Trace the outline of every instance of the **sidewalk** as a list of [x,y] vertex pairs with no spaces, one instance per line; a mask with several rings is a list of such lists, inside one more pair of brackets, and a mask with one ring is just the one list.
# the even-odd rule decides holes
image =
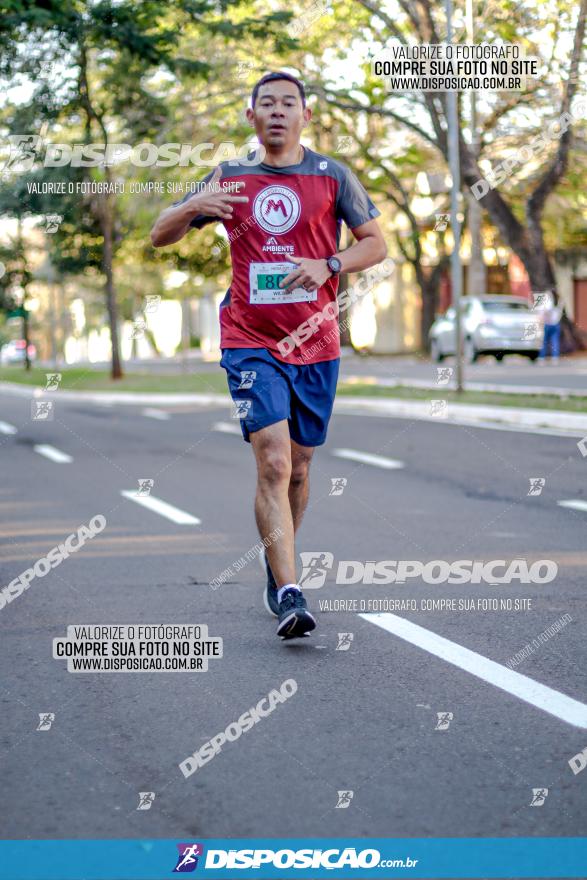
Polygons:
[[[548,429],[571,436],[587,436],[587,413],[581,413],[506,406],[462,404],[451,402],[438,413],[433,413],[431,401],[402,400],[389,398],[351,397],[339,396],[335,399],[334,413],[338,415],[360,415],[423,420],[450,424],[504,426],[527,431]],[[164,407],[190,404],[218,408],[230,407],[231,399],[228,394],[212,393],[154,393],[70,391],[66,390],[46,391],[40,388],[0,381],[0,393],[33,399],[38,398],[67,401],[83,401],[101,405],[159,406]],[[441,397],[441,390],[436,387],[436,394]]]
[[[441,413],[433,414],[431,401],[411,401],[392,399],[357,397],[338,397],[335,402],[334,411],[339,414],[351,414],[416,419],[450,424],[496,426],[504,427],[510,426],[516,429],[530,431],[551,430],[558,433],[581,437],[587,436],[587,413],[580,413],[519,407],[475,404],[461,404],[450,401]],[[437,387],[436,396],[441,397]]]
[[[494,392],[503,394],[524,395],[546,394],[561,397],[585,397],[587,392],[584,388],[575,389],[571,388],[543,385],[526,385],[518,384],[514,385],[484,382],[473,380],[467,380],[466,387],[468,391]],[[414,378],[395,378],[389,379],[375,376],[352,374],[354,375],[342,375],[341,379],[348,383],[359,384],[369,383],[391,388],[412,387],[439,391],[443,389],[451,391],[455,390],[456,386],[454,382],[441,386],[436,382],[429,380]]]

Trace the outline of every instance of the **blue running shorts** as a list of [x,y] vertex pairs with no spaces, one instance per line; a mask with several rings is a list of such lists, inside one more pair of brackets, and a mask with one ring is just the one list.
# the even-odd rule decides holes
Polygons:
[[239,419],[244,440],[250,443],[250,433],[287,418],[291,438],[300,445],[312,447],[324,444],[335,395],[338,376],[340,359],[302,365],[290,364],[280,361],[265,349],[257,348],[223,348],[220,364],[226,371],[230,393],[240,415]]

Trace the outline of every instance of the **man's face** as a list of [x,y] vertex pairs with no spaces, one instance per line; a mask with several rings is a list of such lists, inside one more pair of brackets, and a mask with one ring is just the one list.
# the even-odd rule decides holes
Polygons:
[[299,143],[301,132],[311,117],[311,109],[303,107],[300,93],[296,85],[288,80],[275,80],[264,84],[260,87],[253,110],[247,108],[247,118],[250,124],[254,126],[259,141],[267,148],[289,148]]

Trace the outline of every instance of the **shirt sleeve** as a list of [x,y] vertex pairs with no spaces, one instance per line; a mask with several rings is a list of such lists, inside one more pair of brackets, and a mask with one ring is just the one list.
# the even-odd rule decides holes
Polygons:
[[379,216],[381,212],[375,206],[365,189],[351,170],[345,167],[343,177],[339,185],[336,201],[336,216],[344,221],[349,228],[353,229]]
[[[202,214],[197,214],[192,219],[188,226],[200,229],[210,223],[217,223],[222,222],[220,217],[210,216]],[[175,207],[185,203],[197,193],[197,191],[193,192],[188,192],[181,200],[172,203],[171,207]],[[199,187],[208,182],[213,176],[215,169],[214,169],[205,176],[199,183]]]

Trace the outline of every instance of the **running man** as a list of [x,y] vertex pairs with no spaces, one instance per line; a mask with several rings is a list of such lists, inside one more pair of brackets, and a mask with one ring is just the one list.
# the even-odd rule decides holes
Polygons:
[[[344,164],[300,145],[300,134],[311,118],[302,82],[285,72],[265,74],[255,85],[247,118],[265,152],[262,163],[242,159],[224,162],[204,178],[202,188],[163,211],[150,232],[155,248],[177,243],[190,229],[221,221],[229,235],[233,280],[220,306],[222,367],[226,370],[230,393],[239,413],[244,440],[252,444],[258,474],[254,513],[259,532],[266,545],[264,561],[267,577],[263,600],[268,611],[278,618],[277,634],[284,639],[306,635],[317,626],[296,579],[294,540],[308,501],[310,464],[315,447],[324,444],[335,395],[340,359],[337,295],[339,274],[362,271],[384,260],[388,250],[376,218],[380,214],[361,184]],[[342,220],[352,231],[356,243],[340,253],[339,246]],[[293,335],[300,326],[321,311],[323,320],[308,334]],[[269,543],[272,534],[280,537]]]

